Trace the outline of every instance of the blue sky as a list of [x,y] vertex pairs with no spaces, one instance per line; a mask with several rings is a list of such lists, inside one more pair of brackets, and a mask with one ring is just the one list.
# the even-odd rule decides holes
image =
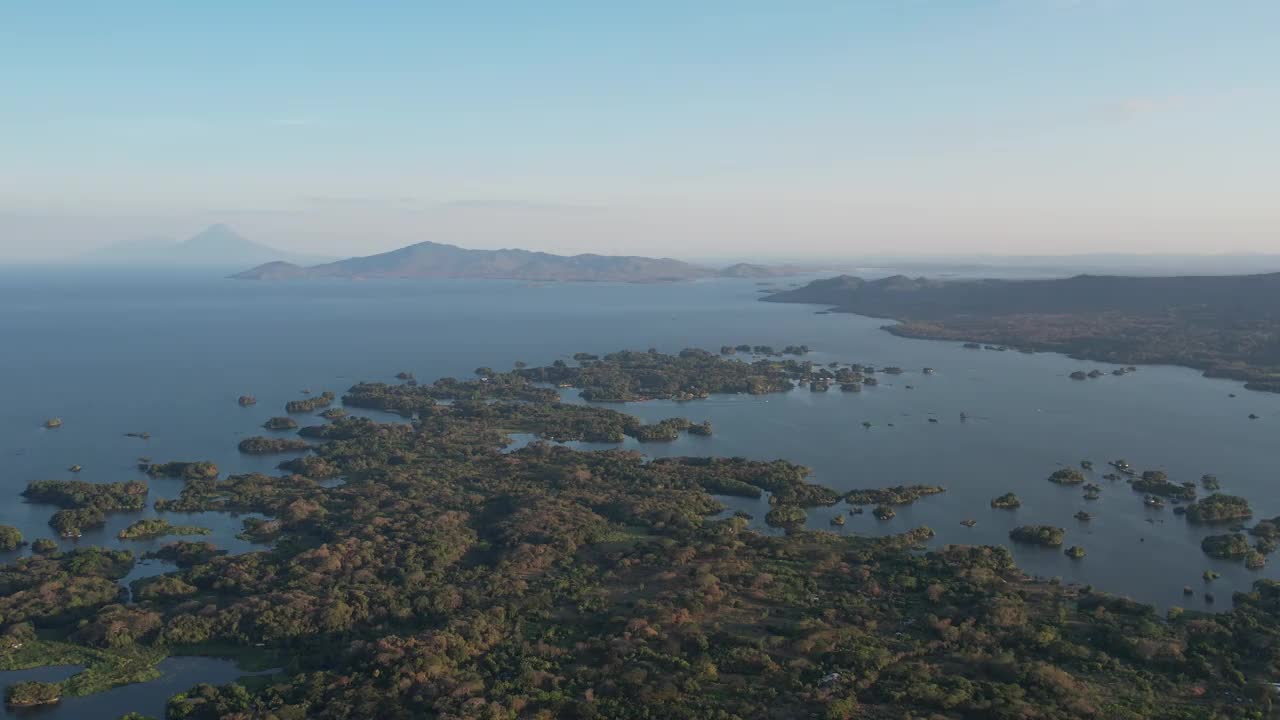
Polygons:
[[213,222],[229,222],[248,236],[285,248],[344,255],[374,252],[425,239],[466,245],[686,256],[827,256],[864,254],[1280,251],[1280,42],[1280,4],[1272,0],[944,0],[549,2],[15,2],[0,6],[0,260],[44,260],[113,241],[152,236],[184,237]]

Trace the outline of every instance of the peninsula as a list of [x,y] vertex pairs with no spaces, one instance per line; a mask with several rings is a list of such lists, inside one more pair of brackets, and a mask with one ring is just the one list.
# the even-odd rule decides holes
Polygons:
[[1243,380],[1250,389],[1280,392],[1280,345],[1275,339],[1280,331],[1280,273],[1230,276],[1134,277],[1086,275],[1050,280],[979,280],[947,281],[899,276],[873,280],[843,275],[763,297],[763,301],[822,304],[844,312],[898,320],[885,330],[904,337],[951,340],[1065,353],[1078,358],[1125,364],[1171,364],[1197,368],[1209,376]]

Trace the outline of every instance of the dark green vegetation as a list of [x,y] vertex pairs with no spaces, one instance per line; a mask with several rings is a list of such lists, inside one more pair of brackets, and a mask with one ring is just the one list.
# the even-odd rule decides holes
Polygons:
[[1009,532],[1009,537],[1016,542],[1053,547],[1061,546],[1065,537],[1065,529],[1044,525],[1017,526]]
[[146,483],[137,481],[100,484],[82,481],[63,481],[48,480],[31,482],[22,494],[31,502],[53,505],[62,508],[52,515],[49,523],[62,537],[79,537],[84,529],[99,527],[105,523],[105,513],[109,511],[137,511],[145,509],[148,491]]
[[1280,539],[1280,516],[1267,519],[1260,520],[1254,527],[1250,529],[1250,533],[1258,537],[1268,540],[1274,541]]
[[804,287],[763,297],[764,301],[813,303],[834,306],[839,310],[900,320],[887,330],[901,336],[989,343],[1065,353],[1077,357],[1125,364],[1142,363],[1175,364],[1202,369],[1206,375],[1244,380],[1250,389],[1280,392],[1280,344],[1274,340],[1280,329],[1280,274],[1242,276],[1188,277],[1136,277],[1080,276],[1065,279],[946,281],[894,277],[872,281],[846,276],[812,282]]
[[[618,412],[535,398],[523,377],[493,372],[485,382],[352,388],[351,399],[389,404],[414,422],[385,424],[353,417],[305,430],[320,441],[314,455],[288,463],[289,474],[193,478],[159,510],[256,512],[270,518],[246,523],[246,535],[275,538],[271,549],[232,556],[208,542],[176,541],[151,554],[177,564],[177,571],[136,581],[127,605],[116,582],[134,566],[132,553],[85,549],[36,555],[0,568],[0,636],[39,631],[40,641],[0,650],[6,668],[70,662],[86,664],[96,681],[60,683],[64,695],[146,676],[158,658],[176,651],[268,659],[285,673],[240,687],[195,687],[170,702],[171,719],[285,720],[355,718],[746,720],[760,718],[979,718],[993,720],[1262,718],[1272,702],[1269,681],[1280,667],[1280,583],[1260,580],[1224,614],[1170,613],[1084,589],[1036,582],[1017,571],[1007,548],[949,546],[923,551],[929,528],[881,538],[847,537],[790,526],[780,537],[752,532],[741,517],[709,519],[723,508],[712,493],[772,498],[777,518],[804,518],[805,508],[835,505],[841,494],[807,482],[807,469],[784,461],[695,458],[647,460],[627,451],[581,452],[539,441],[506,453],[507,433],[515,428],[544,437],[618,433],[639,423]],[[319,482],[311,468],[346,478],[338,487]],[[1025,529],[1039,543],[1045,529],[1061,543],[1061,528]]]
[[674,441],[684,432],[690,429],[694,424],[685,418],[670,418],[658,422],[644,425],[636,428],[635,437],[642,442]]
[[303,440],[290,438],[276,438],[256,436],[241,441],[237,446],[241,453],[258,455],[265,454],[273,454],[305,451],[311,448],[310,444]]
[[0,525],[0,551],[11,551],[17,549],[25,544],[22,534],[17,528],[6,525]]
[[75,630],[79,619],[93,614],[100,606],[117,601],[122,589],[115,583],[132,569],[134,562],[132,553],[125,551],[106,551],[95,547],[71,552],[34,555],[0,567],[0,623],[6,636],[12,632],[22,632],[22,623],[34,623],[38,626],[73,624],[67,629]]
[[1203,539],[1201,546],[1203,551],[1210,556],[1227,559],[1243,558],[1252,550],[1246,537],[1239,533],[1230,533],[1232,534],[1215,535],[1208,536]]
[[189,480],[218,477],[219,469],[213,462],[171,462],[160,464],[141,464],[140,469],[152,477],[171,477]]
[[[577,367],[560,361],[548,367],[517,369],[516,375],[532,381],[580,389],[583,399],[600,402],[622,402],[655,399],[696,400],[717,393],[763,394],[788,391],[797,385],[808,385],[812,391],[825,391],[833,382],[845,389],[875,384],[874,369],[856,364],[830,363],[824,366],[791,358],[780,360],[775,358],[786,355],[799,356],[808,352],[807,346],[788,346],[779,351],[769,346],[744,346],[723,346],[720,355],[697,349],[686,349],[675,355],[665,355],[652,350],[646,352],[624,351],[598,357],[581,353]],[[747,362],[728,357],[749,350],[753,355],[766,357]]]
[[891,488],[871,489],[858,489],[848,492],[845,496],[847,503],[859,505],[873,504],[894,505],[910,505],[923,497],[945,492],[945,487],[920,485],[904,486],[899,485]]
[[800,378],[812,364],[760,360],[750,363],[731,360],[702,350],[686,350],[675,356],[646,352],[627,351],[606,355],[603,359],[582,361],[578,366],[563,365],[518,370],[519,375],[530,380],[580,388],[585,399],[596,401],[635,401],[660,398],[682,400],[704,398],[713,393],[739,393],[762,394],[789,390],[793,386],[791,380]]
[[807,518],[807,514],[803,508],[791,505],[781,505],[771,509],[766,515],[765,520],[769,525],[777,527],[791,527],[803,525]]
[[148,484],[139,481],[108,483],[94,483],[82,481],[47,480],[29,483],[22,495],[30,502],[54,505],[66,509],[93,507],[105,511],[115,510],[132,511],[145,509]]
[[1197,494],[1196,483],[1186,482],[1180,484],[1170,481],[1164,471],[1144,471],[1142,475],[1131,482],[1131,486],[1135,491],[1182,500],[1194,500]]
[[1244,521],[1252,517],[1252,511],[1245,498],[1229,495],[1215,493],[1186,507],[1186,515],[1189,521],[1203,523],[1219,523]]
[[1085,549],[1079,546],[1072,546],[1063,551],[1067,556],[1073,559],[1081,559],[1085,557],[1087,553],[1086,553]]
[[207,535],[212,532],[208,529],[195,526],[180,526],[174,525],[163,519],[151,518],[136,521],[120,531],[117,536],[121,539],[147,539],[171,535]]
[[1054,471],[1047,480],[1056,484],[1065,485],[1078,485],[1085,482],[1085,477],[1081,471],[1073,468],[1065,468]]
[[325,391],[319,395],[307,398],[288,401],[286,404],[286,412],[293,414],[313,412],[329,406],[336,400],[336,395],[331,391]]
[[[144,557],[150,559],[159,559],[172,562],[180,567],[188,568],[207,563],[215,558],[221,557],[227,554],[225,550],[221,550],[211,543],[204,541],[177,541],[167,544],[158,550],[147,553]],[[156,587],[149,584],[144,584],[137,587],[141,593],[155,595]],[[168,590],[172,590],[174,586],[164,585]],[[171,582],[174,578],[168,578]]]
[[298,427],[298,423],[292,418],[285,416],[279,416],[271,418],[264,422],[263,427],[268,430],[281,431],[295,429]]
[[31,546],[33,553],[40,554],[46,554],[55,552],[59,549],[56,542],[47,538],[41,538],[32,542]]
[[1015,509],[1021,507],[1021,503],[1020,499],[1016,494],[1009,492],[992,499],[990,503],[992,508],[1003,509]]
[[78,508],[58,510],[50,517],[49,524],[61,537],[72,538],[80,537],[85,529],[91,529],[103,526],[106,519],[103,511],[95,507]]
[[60,684],[36,681],[28,681],[15,684],[7,688],[5,694],[5,703],[14,707],[29,707],[56,703],[60,700],[62,692]]

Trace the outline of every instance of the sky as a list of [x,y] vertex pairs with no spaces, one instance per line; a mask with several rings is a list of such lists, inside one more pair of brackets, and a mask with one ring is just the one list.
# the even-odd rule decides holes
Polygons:
[[184,238],[217,221],[277,248],[336,256],[367,254],[425,240],[475,247],[702,257],[852,257],[869,255],[1280,252],[1280,2],[1269,0],[737,0],[383,2],[153,2],[144,0],[40,2],[0,1],[0,262],[32,262],[68,257],[108,243],[154,237]]

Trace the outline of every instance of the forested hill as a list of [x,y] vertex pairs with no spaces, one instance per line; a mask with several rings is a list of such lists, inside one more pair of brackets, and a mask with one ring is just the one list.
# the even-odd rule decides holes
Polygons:
[[1144,315],[1194,311],[1205,312],[1226,320],[1280,316],[1280,273],[1241,276],[1126,277],[1122,276],[1082,275],[1063,279],[946,281],[896,276],[870,281],[846,275],[812,282],[803,287],[766,296],[765,301],[825,304],[861,314],[909,319],[942,319],[963,315],[992,316],[1019,313],[1063,314],[1109,312]]
[[272,280],[277,279],[339,278],[364,279],[393,278],[458,278],[545,281],[664,282],[714,277],[766,277],[796,273],[796,268],[740,264],[721,270],[692,264],[668,258],[587,254],[568,256],[520,249],[478,250],[431,242],[423,242],[387,252],[308,267],[282,262],[268,263],[234,275],[238,279]]
[[900,320],[888,330],[903,336],[983,342],[1068,353],[1078,357],[1122,363],[1168,363],[1200,368],[1210,375],[1244,379],[1252,389],[1280,391],[1280,273],[1238,276],[1138,277],[1084,275],[1061,279],[944,281],[897,276],[869,281],[847,275],[815,281],[804,287],[767,296],[766,301],[822,304],[841,311]]

